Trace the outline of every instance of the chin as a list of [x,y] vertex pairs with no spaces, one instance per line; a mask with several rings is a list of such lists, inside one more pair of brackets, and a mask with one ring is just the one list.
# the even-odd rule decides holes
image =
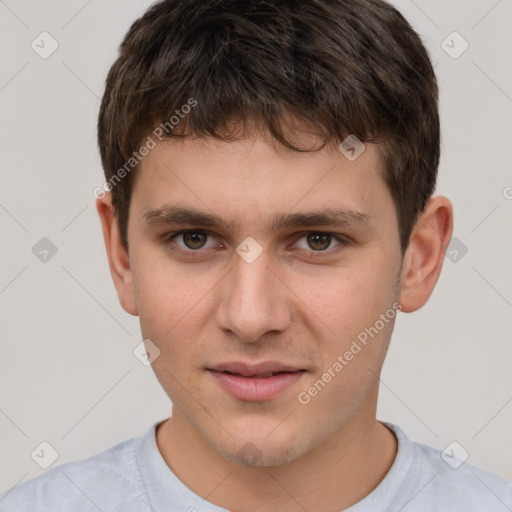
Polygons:
[[248,441],[240,449],[236,450],[229,448],[219,453],[227,459],[233,462],[238,463],[246,467],[255,468],[267,468],[276,467],[288,464],[299,458],[303,453],[295,446],[263,446]]
[[238,436],[227,439],[223,439],[221,443],[216,442],[217,440],[212,443],[212,448],[223,457],[232,462],[238,463],[246,467],[265,468],[280,466],[290,463],[304,455],[308,450],[306,443],[297,434],[297,432],[288,432],[283,428],[279,435],[275,431],[269,436],[253,435],[249,432],[240,431]]

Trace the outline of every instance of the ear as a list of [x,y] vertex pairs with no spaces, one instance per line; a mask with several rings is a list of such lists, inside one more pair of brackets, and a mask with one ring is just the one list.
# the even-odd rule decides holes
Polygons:
[[444,260],[445,253],[452,236],[453,226],[453,211],[451,202],[445,197],[437,196],[428,201],[423,212],[413,228],[403,262],[401,274],[401,280],[399,300],[403,312],[412,312],[417,310],[425,304],[431,295],[438,280]]
[[112,205],[112,198],[110,192],[106,192],[103,197],[96,200],[96,208],[100,217],[110,270],[120,303],[125,311],[135,316],[138,315],[134,292],[131,267],[128,253],[123,244],[121,238],[116,217]]

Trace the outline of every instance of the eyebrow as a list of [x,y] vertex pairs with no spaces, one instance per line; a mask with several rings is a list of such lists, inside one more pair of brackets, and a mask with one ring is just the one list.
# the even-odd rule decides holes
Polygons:
[[[270,219],[270,230],[275,231],[281,229],[293,227],[330,226],[344,227],[369,226],[373,217],[366,213],[343,209],[329,208],[323,208],[317,211],[286,214],[278,214]],[[175,204],[169,204],[160,208],[147,210],[142,215],[144,222],[150,224],[195,225],[210,227],[221,227],[229,231],[236,231],[240,223],[230,220],[225,220],[215,214],[203,212],[196,209]]]

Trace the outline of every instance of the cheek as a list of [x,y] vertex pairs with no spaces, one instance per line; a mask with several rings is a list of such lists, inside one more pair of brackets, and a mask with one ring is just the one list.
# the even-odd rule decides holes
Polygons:
[[380,313],[385,311],[392,297],[391,290],[391,282],[389,268],[384,269],[380,261],[369,261],[365,264],[356,264],[346,268],[338,269],[334,272],[314,278],[296,280],[297,287],[300,291],[300,297],[307,306],[333,331],[331,335],[342,335],[353,334],[352,328],[364,327],[367,323],[376,319]]
[[197,270],[192,269],[187,272],[157,258],[150,259],[143,256],[134,262],[134,286],[142,334],[144,338],[149,338],[161,350],[161,357],[155,363],[155,369],[161,366],[178,370],[181,361],[191,357],[200,350],[198,342],[201,338],[201,332],[211,311],[212,289],[219,278],[211,272],[199,275]]
[[183,317],[195,299],[197,303],[197,295],[201,293],[201,279],[195,279],[190,275],[185,274],[183,270],[172,264],[154,250],[141,251],[134,256],[132,268],[134,279],[134,287],[141,323],[145,322],[147,327],[151,326],[168,329],[182,317]]
[[[328,330],[321,329],[326,335],[316,338],[316,343],[323,354],[323,372],[329,369],[337,375],[343,376],[333,380],[339,383],[343,381],[342,387],[373,378],[368,368],[374,368],[376,373],[385,355],[396,315],[396,308],[392,307],[396,299],[395,278],[388,261],[381,254],[380,258],[369,259],[340,272],[320,281],[322,286],[307,294],[306,302],[317,316],[316,325],[324,324],[328,326]],[[343,370],[336,372],[333,366],[339,356],[343,357]],[[381,315],[387,314],[385,321],[381,320]]]

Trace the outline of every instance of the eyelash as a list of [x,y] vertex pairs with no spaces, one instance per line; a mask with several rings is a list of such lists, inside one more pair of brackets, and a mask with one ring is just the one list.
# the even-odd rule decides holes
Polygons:
[[[319,250],[318,251],[310,250],[310,256],[314,258],[325,257],[324,254],[330,256],[339,252],[350,242],[343,237],[333,233],[318,231],[308,231],[306,232],[297,233],[300,237],[296,239],[295,243],[306,236],[312,234],[327,235],[341,243],[333,249]],[[183,230],[169,234],[165,236],[164,242],[172,242],[174,238],[187,233],[203,233],[210,237],[213,235],[209,230],[189,229],[187,230]],[[195,258],[203,256],[204,251],[201,249],[194,250],[190,249],[184,249],[181,247],[176,245],[170,249],[180,254],[189,257]]]

